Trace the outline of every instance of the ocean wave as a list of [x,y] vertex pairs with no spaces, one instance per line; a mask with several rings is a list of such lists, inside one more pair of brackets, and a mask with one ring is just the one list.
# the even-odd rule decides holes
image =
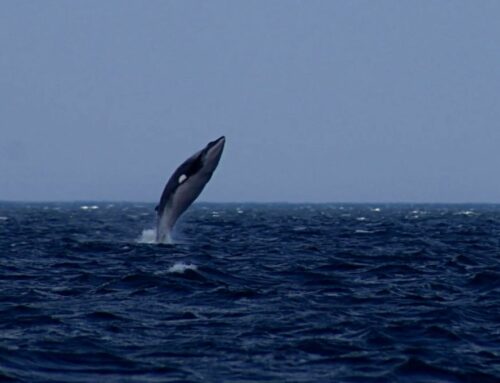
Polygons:
[[[156,381],[217,382],[221,381],[382,382],[444,381],[493,383],[498,381],[498,321],[500,266],[498,259],[500,206],[384,206],[379,210],[371,205],[195,205],[178,225],[178,236],[189,240],[166,245],[156,244],[154,229],[148,229],[154,221],[153,204],[95,203],[64,204],[0,205],[1,228],[0,245],[0,380],[25,382]],[[470,210],[479,214],[461,214]]]

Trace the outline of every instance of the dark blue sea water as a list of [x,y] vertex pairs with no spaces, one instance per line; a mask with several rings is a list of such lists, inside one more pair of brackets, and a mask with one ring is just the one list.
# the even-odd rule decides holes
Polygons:
[[148,244],[154,222],[153,204],[74,203],[32,204],[4,203],[0,205],[0,382],[434,382],[500,383],[500,206],[388,205],[280,205],[196,204],[186,215],[177,234],[178,243],[167,245]]

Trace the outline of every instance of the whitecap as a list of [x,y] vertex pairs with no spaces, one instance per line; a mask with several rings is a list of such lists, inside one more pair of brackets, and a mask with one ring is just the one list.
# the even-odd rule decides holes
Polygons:
[[99,206],[95,205],[84,205],[80,206],[80,209],[85,210],[95,210],[99,208]]
[[8,217],[2,216],[0,216],[0,221],[7,221],[8,219]]
[[188,264],[181,262],[177,262],[179,263],[176,263],[168,269],[168,273],[175,273],[182,274],[187,270],[191,270],[195,271],[199,268],[194,264]]
[[464,211],[461,211],[455,214],[456,215],[463,215],[467,216],[478,215],[478,213],[477,213],[472,210],[468,210]]

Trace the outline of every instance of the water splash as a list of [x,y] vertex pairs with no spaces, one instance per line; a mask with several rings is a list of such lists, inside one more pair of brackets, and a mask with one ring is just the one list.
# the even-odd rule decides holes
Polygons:
[[156,237],[156,229],[154,228],[152,229],[144,229],[139,237],[136,241],[137,243],[148,244],[156,244],[160,243],[165,244],[174,244],[179,242],[173,239],[171,234],[169,234],[164,242],[157,242]]
[[156,229],[144,229],[141,234],[140,236],[137,240],[138,243],[152,244],[156,244]]

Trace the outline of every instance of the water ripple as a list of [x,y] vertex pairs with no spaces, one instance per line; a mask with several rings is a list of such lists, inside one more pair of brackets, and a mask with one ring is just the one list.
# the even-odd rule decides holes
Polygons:
[[72,204],[0,204],[0,382],[192,382],[249,381],[338,382],[500,382],[500,257],[500,206],[315,205],[197,204],[187,213],[176,234],[182,239],[168,245],[155,245],[150,237],[154,219],[152,204],[107,204],[91,202]]

